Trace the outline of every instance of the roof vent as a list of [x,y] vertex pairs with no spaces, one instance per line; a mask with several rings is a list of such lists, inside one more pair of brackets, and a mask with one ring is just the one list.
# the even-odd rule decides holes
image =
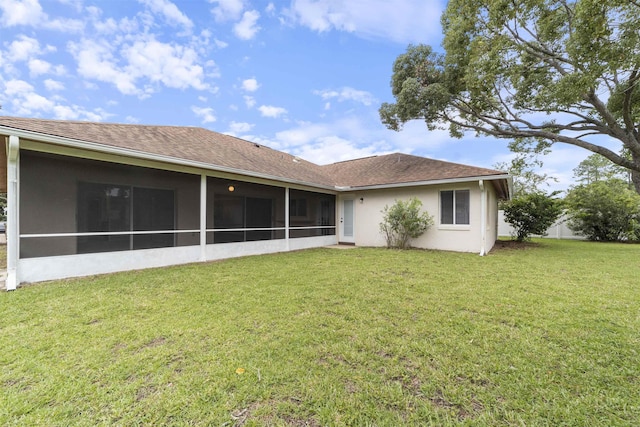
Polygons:
[[256,143],[253,145],[257,148],[261,148],[262,147],[258,144]]

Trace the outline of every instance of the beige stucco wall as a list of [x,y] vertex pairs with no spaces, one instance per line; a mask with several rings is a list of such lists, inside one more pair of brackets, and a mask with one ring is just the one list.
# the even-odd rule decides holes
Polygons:
[[[481,210],[481,190],[478,182],[468,182],[466,183],[360,191],[342,195],[340,199],[345,198],[353,198],[355,202],[355,242],[357,246],[386,246],[386,241],[378,229],[383,216],[382,211],[386,205],[391,205],[397,200],[406,200],[412,197],[416,197],[422,201],[423,205],[422,209],[427,211],[434,219],[434,225],[421,237],[412,241],[411,246],[419,248],[457,251],[466,252],[480,252],[483,245],[481,228],[484,224],[486,231],[485,252],[489,251],[494,244],[497,236],[497,200],[493,186],[485,181],[485,190],[487,198],[487,209],[485,221],[482,225]],[[439,191],[444,190],[470,190],[470,225],[440,225]]]

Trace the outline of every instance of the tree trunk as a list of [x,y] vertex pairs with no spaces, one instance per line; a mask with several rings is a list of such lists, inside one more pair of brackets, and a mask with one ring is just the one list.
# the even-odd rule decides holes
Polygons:
[[631,171],[631,180],[637,193],[640,194],[640,172],[636,171]]
[[[631,183],[633,183],[634,188],[637,193],[640,194],[640,172],[635,170],[631,170],[630,173]],[[632,151],[631,156],[632,160],[635,165],[640,165],[640,156],[635,154]]]

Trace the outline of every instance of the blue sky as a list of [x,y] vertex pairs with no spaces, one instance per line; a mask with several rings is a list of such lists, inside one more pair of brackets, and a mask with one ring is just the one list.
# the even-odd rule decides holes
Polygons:
[[[450,138],[446,131],[429,132],[423,122],[409,123],[401,133],[388,130],[378,120],[379,103],[393,101],[389,84],[393,61],[411,43],[427,43],[439,49],[441,38],[440,15],[447,2],[435,0],[302,0],[280,1],[225,0],[191,1],[148,0],[0,0],[0,114],[27,117],[168,125],[200,126],[273,147],[321,164],[377,154],[400,152],[486,167],[510,158],[506,140],[475,138],[471,133],[462,140]],[[560,180],[549,189],[562,189],[571,184],[572,169],[590,153],[560,144],[545,159],[544,171]]]

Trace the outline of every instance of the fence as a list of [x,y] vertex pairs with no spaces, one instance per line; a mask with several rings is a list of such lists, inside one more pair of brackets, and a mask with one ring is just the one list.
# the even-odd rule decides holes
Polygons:
[[[537,237],[553,238],[558,239],[570,239],[585,240],[586,237],[575,234],[566,224],[568,217],[564,215],[548,229],[546,235]],[[504,213],[501,209],[498,213],[498,237],[509,237],[515,234],[514,228],[504,220]]]

